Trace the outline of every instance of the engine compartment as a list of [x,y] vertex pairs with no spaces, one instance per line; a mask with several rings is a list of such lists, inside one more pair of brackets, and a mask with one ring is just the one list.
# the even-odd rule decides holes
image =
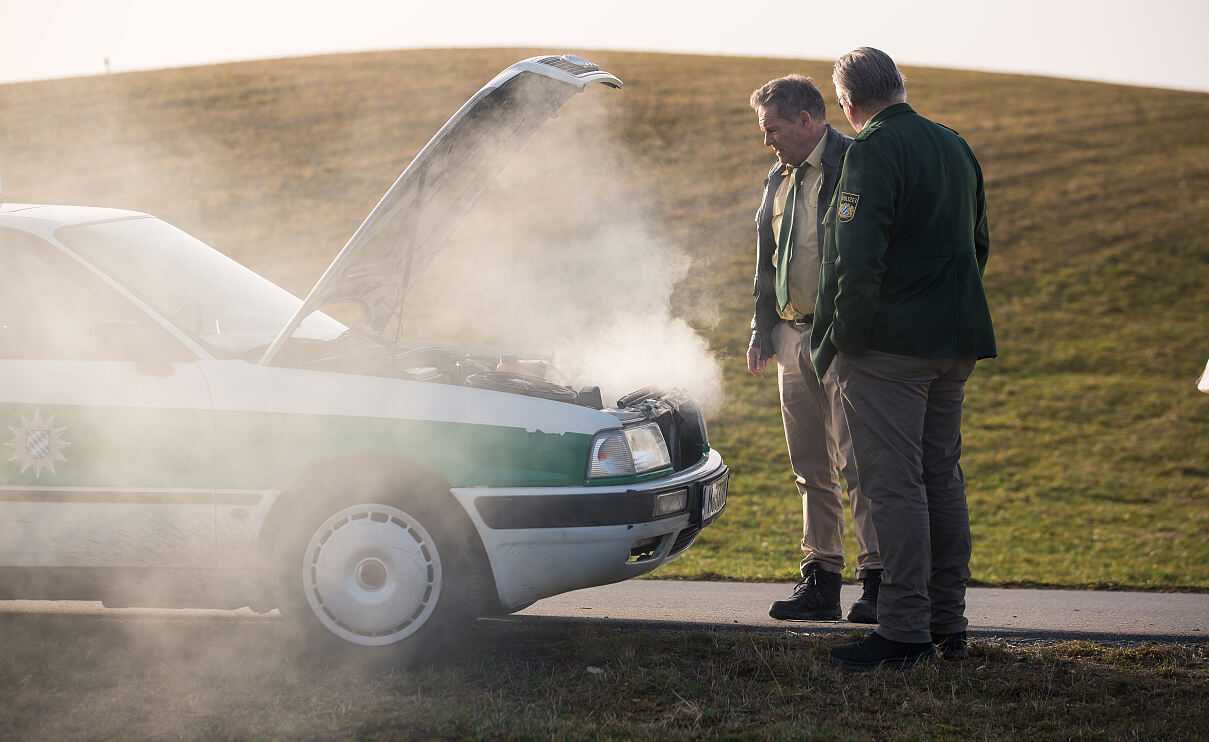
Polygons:
[[599,386],[585,386],[578,389],[555,381],[557,376],[548,359],[437,343],[387,342],[358,330],[350,330],[337,339],[328,341],[294,340],[282,349],[275,364],[297,368],[369,375],[475,388],[552,400],[601,410],[616,416],[624,426],[653,421],[659,426],[671,455],[673,468],[678,471],[697,463],[708,451],[708,438],[703,414],[697,404],[684,391],[645,387],[622,397],[611,407],[604,404]]

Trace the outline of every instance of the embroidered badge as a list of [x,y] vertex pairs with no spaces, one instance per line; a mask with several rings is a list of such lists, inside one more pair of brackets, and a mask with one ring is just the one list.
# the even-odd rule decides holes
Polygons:
[[21,415],[21,427],[8,426],[15,437],[5,444],[15,451],[9,461],[21,462],[21,474],[32,466],[35,472],[35,478],[40,478],[43,469],[49,469],[51,474],[55,474],[54,461],[66,462],[66,458],[61,452],[63,448],[72,445],[61,437],[67,426],[55,427],[53,414],[46,421],[41,418],[40,411],[36,411],[32,421]]
[[854,218],[855,212],[860,198],[859,194],[853,194],[845,192],[841,192],[838,212],[839,222],[849,222]]

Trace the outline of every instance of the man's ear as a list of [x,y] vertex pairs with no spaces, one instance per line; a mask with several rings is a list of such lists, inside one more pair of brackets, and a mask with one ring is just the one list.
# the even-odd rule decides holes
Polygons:
[[857,124],[859,113],[846,99],[840,97],[839,101],[842,111],[852,127],[859,132],[860,128]]

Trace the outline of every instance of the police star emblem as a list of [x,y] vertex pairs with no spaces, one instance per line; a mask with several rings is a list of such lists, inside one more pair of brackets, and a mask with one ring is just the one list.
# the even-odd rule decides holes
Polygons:
[[61,450],[72,444],[61,437],[67,426],[54,427],[54,414],[44,421],[41,417],[40,411],[36,411],[33,420],[27,419],[25,415],[21,415],[21,427],[8,426],[14,437],[4,445],[15,450],[9,461],[21,462],[20,474],[30,468],[34,468],[35,478],[40,478],[43,469],[48,469],[51,474],[55,474],[54,461],[66,462]]
[[859,194],[854,194],[845,192],[841,192],[840,197],[838,214],[840,222],[849,222],[854,218],[857,206],[860,198]]

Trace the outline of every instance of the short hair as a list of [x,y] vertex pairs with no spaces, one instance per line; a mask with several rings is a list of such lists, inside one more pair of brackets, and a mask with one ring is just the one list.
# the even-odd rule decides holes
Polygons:
[[823,97],[812,78],[797,74],[790,74],[770,81],[751,93],[750,104],[753,109],[757,109],[761,106],[768,106],[780,117],[787,120],[794,120],[800,111],[807,111],[814,120],[826,121],[826,105]]
[[889,55],[873,47],[860,47],[840,57],[834,65],[832,79],[838,97],[849,105],[862,109],[879,108],[906,100],[906,78],[899,70]]

